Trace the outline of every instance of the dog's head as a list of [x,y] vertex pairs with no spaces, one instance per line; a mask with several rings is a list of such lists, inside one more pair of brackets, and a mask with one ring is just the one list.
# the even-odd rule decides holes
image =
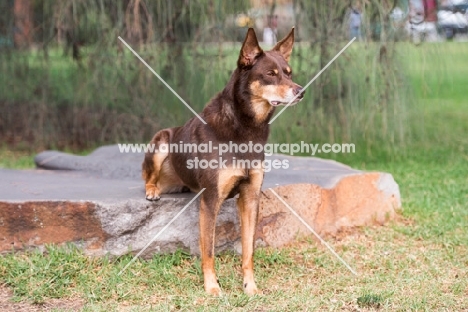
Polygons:
[[239,55],[238,63],[238,67],[247,77],[251,98],[252,108],[256,114],[265,114],[273,109],[271,108],[281,105],[285,105],[294,100],[291,105],[298,103],[303,97],[304,93],[301,86],[292,81],[292,70],[288,63],[292,50],[294,42],[294,27],[291,31],[285,38],[280,41],[269,51],[263,51],[259,45],[254,31],[251,27],[248,31]]

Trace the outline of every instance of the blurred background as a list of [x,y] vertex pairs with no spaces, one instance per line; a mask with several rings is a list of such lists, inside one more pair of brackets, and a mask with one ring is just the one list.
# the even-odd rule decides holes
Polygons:
[[31,166],[31,155],[44,149],[56,149],[85,153],[102,144],[134,142],[146,143],[158,129],[184,124],[193,115],[117,38],[121,36],[197,111],[201,111],[208,100],[226,84],[235,66],[241,43],[248,27],[254,27],[263,47],[268,48],[287,34],[292,26],[296,26],[296,43],[291,60],[295,81],[304,86],[354,36],[358,40],[311,85],[300,104],[288,109],[272,126],[271,142],[355,143],[357,152],[352,155],[323,154],[319,157],[333,158],[350,163],[426,155],[429,149],[437,154],[441,151],[466,152],[466,106],[462,99],[466,92],[467,54],[466,40],[468,3],[464,1],[406,0],[317,1],[303,0],[250,0],[228,1],[200,0],[1,0],[0,5],[0,162],[5,166],[25,157],[24,166]]

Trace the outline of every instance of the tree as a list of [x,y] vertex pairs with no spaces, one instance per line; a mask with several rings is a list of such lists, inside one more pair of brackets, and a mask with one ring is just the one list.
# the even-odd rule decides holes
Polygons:
[[15,0],[14,3],[14,43],[17,48],[26,48],[30,46],[32,42],[33,34],[33,13],[31,4],[31,0]]

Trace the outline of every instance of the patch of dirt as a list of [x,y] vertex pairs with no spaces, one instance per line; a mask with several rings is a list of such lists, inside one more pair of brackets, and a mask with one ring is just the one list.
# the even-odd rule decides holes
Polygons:
[[15,302],[11,300],[13,296],[12,292],[9,288],[4,285],[0,285],[0,311],[5,312],[32,312],[57,311],[80,311],[84,305],[84,300],[80,299],[51,299],[47,300],[44,304],[34,304],[26,302]]

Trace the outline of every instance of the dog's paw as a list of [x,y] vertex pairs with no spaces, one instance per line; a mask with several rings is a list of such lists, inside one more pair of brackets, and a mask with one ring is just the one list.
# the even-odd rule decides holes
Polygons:
[[255,283],[251,283],[253,282],[249,283],[244,283],[244,293],[250,296],[255,295],[259,295],[263,293],[256,287]]
[[221,289],[218,282],[217,281],[215,277],[213,280],[209,281],[205,281],[204,285],[205,291],[208,294],[214,296],[221,296],[222,294]]
[[146,199],[150,201],[156,201],[160,199],[159,192],[158,188],[155,185],[151,184],[147,184],[146,187]]
[[212,287],[208,289],[205,289],[206,293],[210,295],[218,297],[222,295],[222,294],[221,290],[219,286],[215,286],[217,287]]
[[156,195],[146,195],[146,200],[151,201],[156,201],[160,200],[160,196]]

